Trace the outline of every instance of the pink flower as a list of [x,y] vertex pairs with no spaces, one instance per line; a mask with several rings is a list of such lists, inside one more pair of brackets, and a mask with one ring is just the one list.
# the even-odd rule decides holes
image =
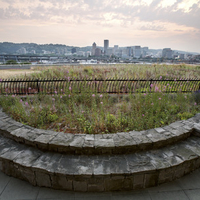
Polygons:
[[16,95],[12,95],[13,99],[15,96]]
[[71,87],[69,87],[69,90],[71,90]]
[[68,95],[69,99],[71,95]]
[[194,105],[196,106],[197,104],[195,101]]
[[23,102],[22,98],[21,100],[20,98],[20,102]]
[[29,90],[31,90],[31,87],[29,87]]
[[104,96],[101,94],[100,97],[101,98]]
[[150,86],[152,89],[153,85],[153,84],[151,84]]
[[99,102],[102,104],[103,104],[103,102]]
[[2,79],[0,79],[0,82],[2,82]]
[[55,98],[52,98],[52,101],[55,101]]
[[55,91],[55,94],[57,94],[57,91]]
[[146,93],[144,93],[144,96],[146,96]]
[[161,100],[161,98],[158,99]]
[[95,94],[93,94],[92,97],[95,97]]
[[155,87],[155,91],[158,91],[158,87],[156,85]]
[[154,103],[151,103],[151,105],[154,105]]
[[62,99],[62,96],[59,97]]
[[185,99],[187,99],[187,96],[185,96]]
[[144,117],[144,114],[141,115]]
[[25,105],[28,106],[29,105],[28,102],[25,102]]
[[160,76],[160,79],[162,79],[162,76]]
[[64,89],[61,89],[61,93],[63,90]]

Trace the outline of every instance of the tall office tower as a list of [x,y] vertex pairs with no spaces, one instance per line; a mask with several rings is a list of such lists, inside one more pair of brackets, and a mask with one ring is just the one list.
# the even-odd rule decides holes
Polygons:
[[91,55],[94,56],[95,54],[96,47],[96,43],[94,42],[92,46]]
[[119,48],[119,46],[118,45],[114,45],[114,47],[113,52],[115,56],[117,52]]
[[131,56],[132,55],[132,51],[131,47],[127,47],[127,56]]
[[107,51],[109,47],[109,40],[104,40],[104,55],[107,55]]
[[172,57],[173,50],[172,52],[171,48],[164,48],[162,52],[162,57],[164,58],[171,59]]
[[96,48],[95,51],[95,56],[99,56],[97,57],[101,56],[101,49],[100,48]]
[[135,58],[139,58],[141,55],[141,46],[135,46],[134,51],[134,56]]

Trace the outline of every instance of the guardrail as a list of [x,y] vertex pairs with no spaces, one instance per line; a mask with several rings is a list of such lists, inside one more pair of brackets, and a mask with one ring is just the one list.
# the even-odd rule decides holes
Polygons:
[[21,79],[3,79],[5,80],[0,79],[0,95],[9,95],[13,94],[20,95],[43,94],[65,94],[74,92],[75,93],[87,92],[104,93],[111,93],[115,94],[126,93],[146,93],[159,92],[157,91],[168,93],[186,92],[186,93],[190,92],[194,92],[200,90],[200,80],[196,79],[162,80],[163,79],[155,80],[152,79],[148,80],[139,79],[141,80],[129,79],[71,79],[66,79],[25,79],[27,80]]

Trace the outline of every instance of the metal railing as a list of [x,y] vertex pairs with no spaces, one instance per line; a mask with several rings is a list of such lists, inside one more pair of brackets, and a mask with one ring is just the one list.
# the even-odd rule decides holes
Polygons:
[[14,94],[18,95],[43,94],[66,94],[70,92],[79,93],[84,92],[106,93],[116,94],[125,93],[146,93],[159,92],[157,91],[168,93],[187,92],[185,93],[194,92],[200,90],[200,80],[196,79],[162,80],[155,80],[151,79],[149,80],[121,79],[116,79],[73,79],[72,80],[68,79],[46,79],[42,80],[38,79],[25,79],[27,80],[19,79],[8,79],[0,80],[0,95],[9,95]]

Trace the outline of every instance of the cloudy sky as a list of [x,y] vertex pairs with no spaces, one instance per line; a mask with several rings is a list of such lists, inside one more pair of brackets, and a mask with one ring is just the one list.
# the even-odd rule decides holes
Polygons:
[[150,48],[165,48],[169,47],[173,49],[183,50],[187,51],[200,52],[200,0],[110,0],[0,0],[0,42],[32,42],[42,44],[50,43],[71,45],[78,46],[88,46],[95,42],[100,46],[103,46],[103,39],[110,39],[110,46],[116,45],[123,46],[132,46],[136,45],[147,46]]

